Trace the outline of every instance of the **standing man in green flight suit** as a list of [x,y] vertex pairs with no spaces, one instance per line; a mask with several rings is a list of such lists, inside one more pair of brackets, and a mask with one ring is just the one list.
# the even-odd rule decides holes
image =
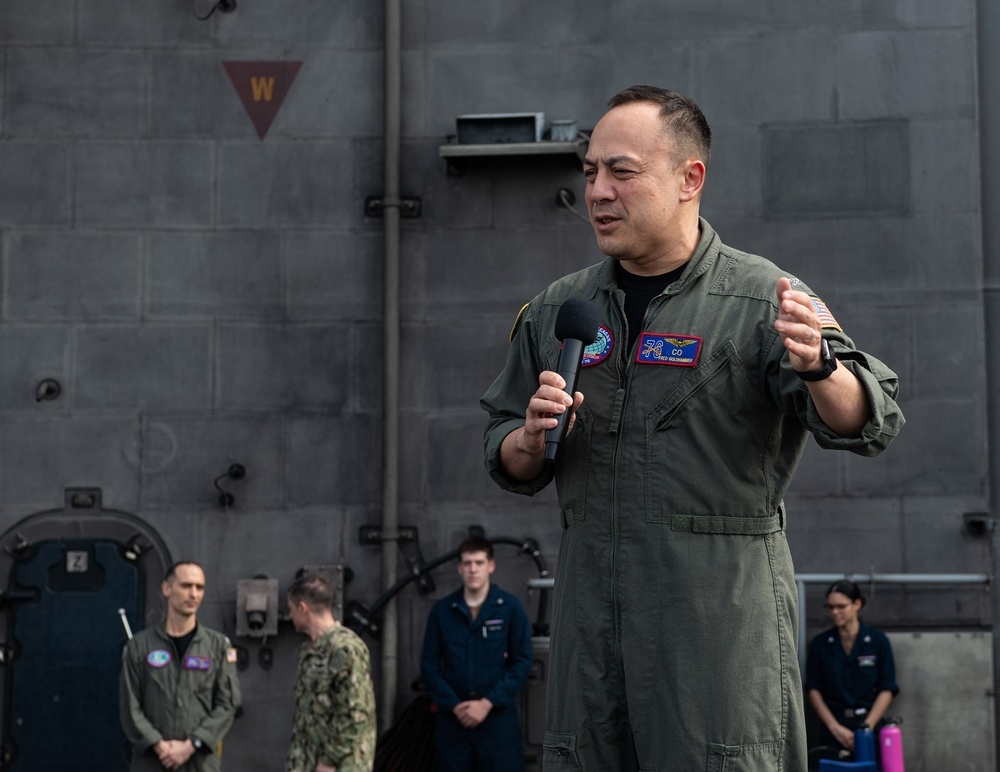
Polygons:
[[300,660],[295,687],[295,708],[291,741],[286,760],[286,772],[369,772],[373,769],[376,741],[376,710],[369,651],[366,644],[356,633],[340,624],[332,615],[334,593],[331,584],[323,577],[306,575],[295,581],[287,595],[289,613],[295,629],[309,637],[300,650]]
[[190,561],[180,561],[169,568],[161,587],[167,605],[165,623],[141,631],[128,643],[124,652],[120,682],[120,719],[126,736],[133,748],[130,772],[160,772],[164,769],[182,772],[218,772],[221,768],[222,739],[231,727],[241,700],[235,665],[236,653],[227,637],[198,623],[196,615],[204,597],[206,576],[200,565]]
[[[891,443],[905,422],[897,404],[898,378],[884,363],[857,348],[822,301],[807,286],[764,258],[729,247],[698,212],[710,159],[711,130],[699,106],[682,94],[651,86],[634,86],[615,95],[593,130],[583,164],[586,206],[604,261],[553,282],[525,306],[515,324],[505,367],[481,401],[488,414],[484,460],[493,479],[506,490],[532,496],[555,480],[563,528],[555,586],[543,759],[545,770],[739,770],[743,772],[800,772],[807,762],[803,694],[796,654],[797,595],[783,500],[808,440],[863,456],[876,456]],[[596,328],[573,338],[596,337],[583,353],[576,389],[569,395],[559,369],[558,312],[569,298],[594,305]],[[565,413],[571,426],[552,464],[545,461],[546,434]]]

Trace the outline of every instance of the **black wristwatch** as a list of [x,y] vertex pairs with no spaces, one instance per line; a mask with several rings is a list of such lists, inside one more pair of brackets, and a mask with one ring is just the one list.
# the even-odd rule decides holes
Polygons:
[[189,738],[195,750],[195,751],[199,751],[203,749],[204,745],[203,741],[199,738],[195,736],[192,736]]
[[827,340],[824,337],[821,341],[821,350],[824,367],[818,371],[812,371],[806,372],[794,371],[799,378],[804,381],[811,382],[820,381],[830,377],[837,367],[837,360]]

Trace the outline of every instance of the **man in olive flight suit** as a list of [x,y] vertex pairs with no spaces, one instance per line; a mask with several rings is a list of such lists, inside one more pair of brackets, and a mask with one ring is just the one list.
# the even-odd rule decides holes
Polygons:
[[[810,434],[820,446],[872,457],[886,448],[903,425],[894,372],[854,346],[823,302],[804,285],[763,258],[728,247],[699,214],[712,134],[700,109],[682,94],[639,85],[619,93],[593,131],[584,162],[586,203],[599,248],[609,259],[554,282],[525,307],[515,325],[505,368],[481,400],[490,417],[485,436],[486,465],[493,479],[505,489],[532,496],[555,480],[564,527],[556,576],[544,751],[546,770],[738,770],[760,772],[806,769],[804,705],[796,653],[797,607],[793,565],[785,535],[784,497]],[[567,336],[587,342],[574,394],[566,394],[555,330],[560,309],[570,299],[594,306],[593,329]],[[570,428],[552,464],[545,461],[546,435],[568,410]]]
[[241,700],[235,666],[236,653],[227,637],[198,623],[196,615],[204,596],[205,578],[203,569],[196,563],[185,561],[172,565],[160,587],[168,605],[164,624],[138,632],[127,644],[123,657],[120,685],[120,719],[126,736],[133,748],[130,772],[160,772],[164,769],[182,772],[218,772],[221,768],[222,739],[231,727]]

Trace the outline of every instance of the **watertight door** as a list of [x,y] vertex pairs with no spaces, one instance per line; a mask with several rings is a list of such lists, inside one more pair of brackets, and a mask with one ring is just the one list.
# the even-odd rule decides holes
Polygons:
[[122,544],[101,540],[56,540],[39,542],[28,559],[14,563],[9,584],[13,602],[9,617],[8,644],[12,646],[4,714],[4,744],[11,752],[8,769],[24,772],[125,772],[128,768],[127,744],[119,723],[118,689],[121,655],[127,636],[118,609],[124,609],[133,628],[142,627],[135,621],[144,619],[144,584],[138,565],[124,557]]

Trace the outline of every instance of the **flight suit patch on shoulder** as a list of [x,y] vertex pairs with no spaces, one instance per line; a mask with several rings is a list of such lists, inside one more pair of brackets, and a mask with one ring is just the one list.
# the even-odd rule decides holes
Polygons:
[[834,329],[839,332],[843,332],[842,328],[833,316],[824,302],[818,296],[810,296],[814,307],[823,329]]
[[522,306],[517,315],[509,334],[509,341],[512,342],[520,326],[526,311],[530,304],[531,303],[527,303]]

